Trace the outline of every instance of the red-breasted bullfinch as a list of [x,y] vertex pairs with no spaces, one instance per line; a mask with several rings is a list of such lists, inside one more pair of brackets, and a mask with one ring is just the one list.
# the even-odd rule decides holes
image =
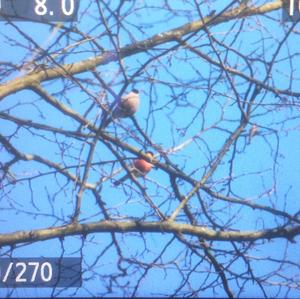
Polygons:
[[[153,164],[141,158],[137,158],[139,159],[135,159],[133,162],[132,168],[130,170],[131,174],[135,177],[137,178],[138,177],[144,176],[149,172],[150,172],[153,167]],[[118,186],[130,177],[129,174],[124,175],[122,178],[115,182],[114,183],[115,186]],[[146,154],[151,160],[154,156],[154,155],[151,151],[147,151]]]

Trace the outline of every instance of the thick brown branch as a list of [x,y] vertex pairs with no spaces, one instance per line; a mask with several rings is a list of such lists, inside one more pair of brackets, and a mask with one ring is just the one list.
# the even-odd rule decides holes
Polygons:
[[96,65],[104,65],[110,62],[139,53],[159,45],[182,38],[185,35],[202,29],[204,23],[209,23],[210,26],[215,25],[235,19],[248,16],[262,14],[278,9],[282,7],[282,1],[273,1],[275,2],[265,4],[261,6],[257,7],[236,8],[229,11],[216,18],[212,17],[204,18],[204,22],[201,20],[189,23],[166,32],[157,34],[150,38],[124,47],[120,49],[119,53],[111,52],[107,52],[101,55],[84,60],[76,63],[61,65],[61,66],[42,70],[10,81],[0,86],[0,100],[6,96],[20,90],[29,88],[43,81],[49,80],[61,77],[67,77],[93,69]]
[[202,226],[195,226],[171,221],[155,222],[145,222],[131,221],[125,222],[103,221],[82,224],[74,223],[69,225],[45,229],[26,231],[20,231],[9,234],[0,234],[0,246],[10,246],[22,243],[33,242],[74,235],[86,235],[92,233],[123,233],[130,232],[165,233],[171,233],[191,235],[202,238],[206,240],[229,241],[238,241],[242,242],[247,241],[254,241],[260,239],[266,239],[285,238],[292,241],[294,237],[300,234],[300,226],[289,227],[281,227],[258,231],[215,231]]

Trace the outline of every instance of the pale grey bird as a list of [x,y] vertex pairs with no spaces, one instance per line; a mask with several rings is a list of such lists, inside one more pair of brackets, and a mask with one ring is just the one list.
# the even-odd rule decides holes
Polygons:
[[257,135],[259,133],[258,130],[259,132],[257,125],[255,124],[253,124],[250,130],[249,134],[248,143],[246,144],[250,144],[253,137]]
[[113,104],[111,106],[108,112],[103,115],[100,127],[103,129],[103,128],[107,127],[109,123],[113,120],[120,118],[124,118],[129,117],[135,114],[139,107],[140,101],[139,92],[137,89],[133,89],[130,93],[121,97],[117,98]]

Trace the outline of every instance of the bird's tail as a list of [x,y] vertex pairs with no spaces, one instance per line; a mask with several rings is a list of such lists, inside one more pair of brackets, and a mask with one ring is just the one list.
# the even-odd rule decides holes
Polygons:
[[113,186],[118,186],[128,179],[129,178],[129,174],[124,175],[122,178],[121,178],[113,183],[115,185]]
[[105,114],[107,115],[104,115],[101,121],[100,125],[100,129],[104,129],[111,123],[112,119],[111,115]]

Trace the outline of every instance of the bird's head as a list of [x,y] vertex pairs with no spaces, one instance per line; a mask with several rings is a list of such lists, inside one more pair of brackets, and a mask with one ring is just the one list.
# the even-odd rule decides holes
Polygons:
[[144,153],[151,159],[154,158],[154,153],[150,151],[148,151]]
[[138,94],[139,94],[139,90],[135,89],[132,89],[132,92]]

